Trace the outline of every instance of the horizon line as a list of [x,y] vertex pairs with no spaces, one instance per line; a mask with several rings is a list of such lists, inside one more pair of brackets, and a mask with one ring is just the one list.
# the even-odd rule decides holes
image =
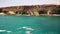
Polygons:
[[41,5],[60,5],[60,4],[27,4],[29,5],[25,4],[27,5],[17,5],[5,6],[0,6],[0,8],[8,7],[19,6],[30,6]]

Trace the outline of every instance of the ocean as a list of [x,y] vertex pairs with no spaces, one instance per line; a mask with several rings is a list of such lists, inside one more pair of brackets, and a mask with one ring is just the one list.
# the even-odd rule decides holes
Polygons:
[[12,16],[6,15],[8,16],[0,16],[0,34],[60,34],[60,16]]

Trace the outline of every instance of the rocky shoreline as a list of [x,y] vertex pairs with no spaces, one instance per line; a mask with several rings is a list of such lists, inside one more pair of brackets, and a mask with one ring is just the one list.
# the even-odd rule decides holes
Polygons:
[[31,16],[38,16],[42,15],[47,16],[60,16],[60,5],[34,5],[30,6],[14,6],[8,7],[0,8],[0,15],[14,15],[21,16],[19,15]]

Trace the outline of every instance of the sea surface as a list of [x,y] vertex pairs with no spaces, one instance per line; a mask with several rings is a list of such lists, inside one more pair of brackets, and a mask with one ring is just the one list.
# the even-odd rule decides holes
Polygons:
[[60,34],[60,16],[0,16],[0,34]]

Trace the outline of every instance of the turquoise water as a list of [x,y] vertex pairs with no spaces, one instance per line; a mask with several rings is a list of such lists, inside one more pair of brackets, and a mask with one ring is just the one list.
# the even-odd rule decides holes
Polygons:
[[[32,28],[33,28],[33,31],[30,31],[30,34],[60,34],[60,16],[0,16],[0,30],[5,30],[10,31],[12,32],[0,32],[0,34],[27,34],[25,32],[28,30],[24,29],[21,27],[27,26],[25,27]],[[21,28],[23,29],[17,29],[20,28]]]

